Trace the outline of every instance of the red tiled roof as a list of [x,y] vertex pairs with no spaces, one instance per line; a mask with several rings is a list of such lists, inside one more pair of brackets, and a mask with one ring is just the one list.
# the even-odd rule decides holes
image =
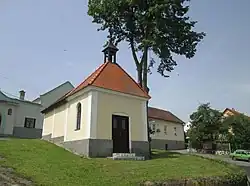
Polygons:
[[97,87],[115,91],[145,98],[150,99],[150,96],[140,87],[138,83],[133,80],[118,64],[116,64],[109,62],[107,62],[103,64],[79,85],[64,96],[57,101],[56,103],[52,105],[48,108],[43,111],[44,112],[50,108],[51,108],[59,102],[74,94],[90,85]]
[[149,107],[148,110],[148,117],[151,119],[157,119],[166,121],[170,121],[172,122],[184,124],[184,122],[177,117],[175,115],[168,111],[164,110],[151,107]]
[[139,85],[139,84],[134,81],[118,64],[110,63],[112,62],[107,62],[103,64],[83,82],[69,93],[68,96],[73,94],[81,90],[89,85],[90,85],[111,90],[116,91],[127,94],[129,94],[141,97],[150,98],[150,97]]
[[[226,111],[228,111],[235,115],[237,115],[242,114],[246,116],[244,113],[241,113],[237,111],[234,109],[226,108],[223,112],[224,115]],[[246,117],[249,117],[250,118],[249,116]]]

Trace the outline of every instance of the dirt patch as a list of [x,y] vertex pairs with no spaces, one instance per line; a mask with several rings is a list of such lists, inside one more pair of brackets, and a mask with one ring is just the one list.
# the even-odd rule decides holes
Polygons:
[[33,186],[32,182],[26,179],[20,177],[16,175],[13,169],[4,167],[0,167],[0,185],[3,186]]

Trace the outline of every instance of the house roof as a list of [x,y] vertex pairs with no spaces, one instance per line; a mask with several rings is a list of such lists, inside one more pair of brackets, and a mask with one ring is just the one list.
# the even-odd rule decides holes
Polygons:
[[[228,111],[235,115],[237,115],[241,114],[246,115],[243,113],[241,113],[232,108],[233,109],[227,108],[223,111],[223,115]],[[249,117],[250,118],[249,116],[246,117]]]
[[223,115],[224,114],[228,111],[232,113],[233,114],[242,114],[234,109],[227,108],[223,111]]
[[50,90],[40,95],[40,96],[33,100],[33,102],[35,102],[41,99],[41,98],[39,97],[44,96],[48,94],[61,87],[68,84],[70,87],[71,85],[73,90],[74,87],[71,82],[67,81],[65,82]]
[[151,119],[157,119],[167,121],[169,121],[177,123],[183,124],[185,123],[176,116],[169,111],[164,110],[156,108],[150,107],[148,109],[148,117]]
[[118,64],[109,62],[105,62],[107,63],[104,63],[98,68],[89,76],[81,83],[75,88],[61,98],[56,102],[42,112],[46,112],[53,108],[57,107],[56,105],[60,102],[64,100],[68,97],[82,90],[88,86],[93,86],[110,90],[119,92],[136,96],[145,98],[150,99],[150,96],[140,87],[138,83],[134,81],[132,77],[125,72]]
[[[0,101],[2,102],[11,103],[18,104],[20,102],[31,104],[42,106],[38,103],[34,103],[30,101],[26,100],[23,100],[15,98],[10,97],[5,94],[1,91],[0,92]],[[2,96],[2,100],[1,98]]]

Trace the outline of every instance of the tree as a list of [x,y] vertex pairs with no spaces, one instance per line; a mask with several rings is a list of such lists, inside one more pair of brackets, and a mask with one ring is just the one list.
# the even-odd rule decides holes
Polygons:
[[242,114],[240,114],[231,116],[225,118],[223,122],[223,127],[224,125],[225,130],[227,130],[227,137],[229,141],[232,146],[233,150],[238,149],[250,149],[250,118]]
[[[202,40],[206,33],[201,32],[199,33],[192,30],[197,21],[191,21],[189,17],[186,15],[189,10],[189,6],[185,4],[190,1],[188,0],[117,0],[89,0],[88,7],[88,15],[93,16],[93,22],[101,25],[102,26],[98,29],[102,31],[108,30],[110,33],[109,37],[117,44],[122,41],[126,41],[130,46],[133,58],[136,65],[138,82],[144,89],[145,91],[149,92],[148,85],[148,73],[151,73],[151,68],[155,65],[156,61],[155,58],[147,59],[150,52],[159,59],[157,71],[164,77],[170,77],[167,73],[172,71],[177,64],[173,57],[173,54],[183,55],[187,58],[191,58],[195,55],[197,44]],[[150,139],[149,123],[148,125],[148,138],[150,142]]]
[[[188,58],[192,58],[195,54],[197,44],[202,40],[206,33],[202,32],[198,33],[192,30],[197,22],[195,21],[191,21],[187,14],[190,6],[186,5],[189,0],[119,0],[89,0],[88,7],[88,14],[93,17],[93,22],[101,25],[100,30],[107,30],[111,33],[110,36],[115,42],[117,44],[121,41],[125,41],[129,43],[134,61],[136,65],[138,74],[138,83],[147,91],[147,76],[156,61],[153,57],[148,64],[148,55],[151,51],[155,56],[159,58],[159,62],[157,70],[163,77],[169,77],[165,72],[171,72],[177,64],[173,57],[173,54],[182,55]],[[139,61],[138,52],[142,56]]]
[[190,142],[194,144],[196,146],[201,147],[205,140],[206,141],[214,142],[218,139],[222,125],[222,113],[219,111],[211,108],[209,103],[205,103],[207,104],[201,104],[195,112],[190,115],[191,123],[190,129],[188,134],[190,138]]

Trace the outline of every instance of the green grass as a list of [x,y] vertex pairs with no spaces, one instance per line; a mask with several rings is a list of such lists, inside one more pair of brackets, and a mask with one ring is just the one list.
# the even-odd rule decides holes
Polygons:
[[4,159],[0,160],[0,165],[14,168],[16,172],[30,179],[38,185],[53,186],[100,185],[136,185],[143,181],[159,181],[171,179],[186,178],[194,178],[212,176],[222,176],[233,171],[235,171],[236,167],[229,165],[220,163],[206,159],[189,155],[183,155],[176,153],[171,153],[163,151],[155,151],[153,160],[143,161],[117,161],[106,159],[88,159],[82,158],[52,144],[41,140],[24,140],[12,139],[8,141],[0,141],[0,154]]

